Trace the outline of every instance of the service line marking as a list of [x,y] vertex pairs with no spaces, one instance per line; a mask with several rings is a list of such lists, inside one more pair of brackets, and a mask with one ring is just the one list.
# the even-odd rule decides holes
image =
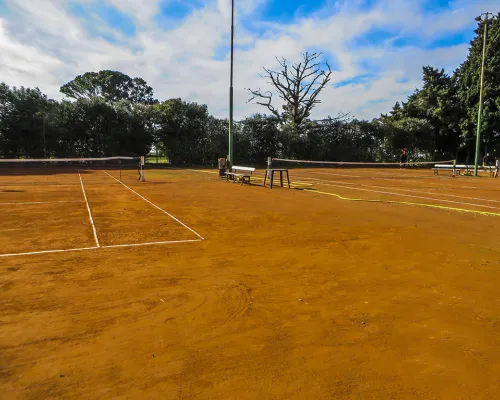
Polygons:
[[0,202],[0,206],[7,205],[28,205],[47,204],[52,204],[69,203],[84,202],[81,200],[75,200],[71,201],[49,201],[29,202]]
[[193,239],[191,240],[185,240],[169,241],[147,242],[147,243],[125,244],[111,245],[101,246],[101,248],[110,248],[129,247],[146,246],[155,245],[170,244],[187,243],[196,242],[200,242],[203,240],[201,239]]
[[99,248],[97,247],[87,247],[83,248],[66,249],[56,250],[50,250],[40,251],[26,252],[16,253],[4,254],[0,254],[0,257],[11,257],[18,256],[33,255],[42,254],[55,253],[70,252],[79,251],[94,250]]
[[55,253],[73,252],[80,251],[95,250],[107,248],[119,248],[130,247],[147,246],[154,245],[175,244],[186,243],[201,242],[203,239],[192,239],[194,240],[189,240],[167,241],[159,242],[137,243],[129,244],[111,245],[96,247],[75,248],[71,249],[65,249],[51,250],[39,251],[27,252],[4,254],[0,254],[0,257],[11,257],[20,256],[35,255]]

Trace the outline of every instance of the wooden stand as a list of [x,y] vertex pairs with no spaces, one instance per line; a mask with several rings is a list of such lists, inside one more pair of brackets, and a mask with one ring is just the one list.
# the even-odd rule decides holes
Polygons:
[[280,176],[280,184],[282,188],[283,186],[283,173],[286,172],[286,176],[289,189],[290,187],[289,173],[288,169],[267,169],[265,174],[264,185],[265,187],[268,176],[270,180],[270,189],[272,189],[274,182],[274,174],[275,172],[279,172]]

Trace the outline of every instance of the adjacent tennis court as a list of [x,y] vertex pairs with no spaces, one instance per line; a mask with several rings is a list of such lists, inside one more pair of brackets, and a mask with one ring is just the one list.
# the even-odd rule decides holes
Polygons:
[[[137,173],[132,169],[123,170],[115,169],[98,169],[95,164],[92,169],[85,169],[86,165],[74,166],[50,166],[46,167],[23,169],[2,179],[2,183],[0,207],[4,213],[5,228],[0,232],[0,240],[3,244],[0,257],[10,257],[41,253],[94,250],[101,248],[149,245],[197,241],[203,239],[199,234],[174,216],[128,186],[124,181],[137,182]],[[99,167],[106,168],[106,164]]]
[[264,169],[255,171],[255,185],[241,185],[220,179],[215,169],[146,169],[143,183],[134,165],[120,170],[116,165],[58,166],[0,170],[0,305],[0,391],[6,399],[21,394],[27,398],[241,398],[351,398],[354,393],[362,398],[494,398],[499,391],[500,346],[498,317],[500,276],[500,181],[483,174],[482,178],[433,174],[431,169],[290,166],[290,179],[300,190],[263,186]]

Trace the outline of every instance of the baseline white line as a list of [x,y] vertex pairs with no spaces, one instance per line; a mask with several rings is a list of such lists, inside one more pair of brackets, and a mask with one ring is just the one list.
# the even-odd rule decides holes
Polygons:
[[187,240],[169,241],[149,242],[145,243],[129,244],[111,245],[101,246],[101,248],[110,248],[129,247],[146,246],[153,245],[172,244],[185,243],[196,242],[200,242],[203,240],[201,239],[194,239],[192,240]]
[[321,182],[317,184],[328,186],[336,187],[353,190],[365,191],[384,194],[399,196],[406,197],[416,198],[420,199],[431,200],[442,202],[458,204],[474,206],[484,208],[495,209],[499,209],[498,207],[494,207],[485,205],[481,205],[473,203],[462,202],[450,200],[432,198],[407,194],[391,192],[382,191],[366,189],[356,187],[342,186],[344,185],[329,184]]
[[165,210],[155,204],[122,182],[121,182],[113,176],[111,175],[107,172],[103,170],[102,171],[122,185],[134,193],[145,201],[164,213],[184,227],[189,230],[202,240],[204,240],[204,238],[199,234],[191,228],[169,213]]
[[84,248],[65,249],[59,250],[48,250],[42,251],[26,252],[18,253],[4,254],[0,254],[0,257],[12,257],[16,256],[33,255],[41,254],[54,253],[70,252],[79,251],[94,250],[99,248],[97,247],[88,247]]
[[100,247],[100,244],[98,239],[97,234],[92,215],[91,210],[89,205],[84,187],[82,178],[79,170],[78,172],[84,197],[89,215],[90,221],[92,226],[93,232],[97,247]]
[[5,205],[24,205],[43,204],[50,204],[69,203],[84,202],[80,200],[75,200],[73,201],[58,201],[34,202],[0,202],[0,206]]

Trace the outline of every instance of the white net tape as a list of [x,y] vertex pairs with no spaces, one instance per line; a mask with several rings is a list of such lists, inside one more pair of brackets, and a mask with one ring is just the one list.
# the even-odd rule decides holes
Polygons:
[[56,162],[93,162],[102,161],[125,160],[139,160],[139,157],[134,157],[117,156],[113,157],[93,158],[62,158],[40,159],[0,159],[0,163],[32,163],[49,162],[47,163]]
[[[402,164],[402,162],[346,162],[324,161],[300,160],[288,159],[272,158],[272,161],[286,162],[295,163],[318,164],[323,164],[335,166],[336,165],[341,166],[345,165],[368,166],[398,166]],[[450,160],[448,161],[426,161],[422,162],[414,161],[410,162],[409,160],[403,164],[412,165],[424,165],[447,164],[453,164],[454,160]]]

